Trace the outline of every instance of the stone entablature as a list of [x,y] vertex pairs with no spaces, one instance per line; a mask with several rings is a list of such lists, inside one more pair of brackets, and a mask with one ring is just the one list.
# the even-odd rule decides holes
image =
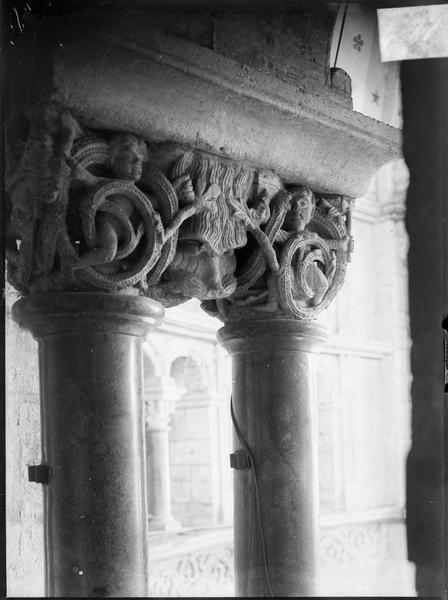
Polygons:
[[7,185],[8,199],[7,253],[10,282],[23,294],[53,291],[93,291],[139,294],[158,300],[166,307],[175,306],[193,297],[200,299],[206,311],[224,320],[273,315],[309,319],[328,306],[342,285],[353,242],[350,232],[350,199],[342,196],[317,194],[302,184],[286,185],[275,173],[256,169],[193,149],[145,140],[133,134],[92,130],[72,114],[53,105],[47,105],[29,117],[27,136],[13,138]]

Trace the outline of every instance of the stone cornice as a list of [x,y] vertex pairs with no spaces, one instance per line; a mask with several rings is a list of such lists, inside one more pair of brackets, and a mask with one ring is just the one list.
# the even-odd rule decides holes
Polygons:
[[351,110],[337,90],[304,75],[303,86],[295,86],[186,40],[165,33],[150,24],[142,26],[142,14],[115,17],[86,13],[65,19],[51,19],[60,43],[55,45],[51,100],[90,120],[95,127],[133,132],[147,139],[169,140],[227,157],[250,166],[275,170],[285,181],[305,183],[315,190],[359,197],[364,193],[371,177],[380,165],[400,156],[400,131]]

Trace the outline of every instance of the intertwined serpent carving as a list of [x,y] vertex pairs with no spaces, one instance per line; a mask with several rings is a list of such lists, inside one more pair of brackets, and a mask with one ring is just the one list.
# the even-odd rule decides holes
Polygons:
[[200,299],[206,311],[225,320],[272,314],[311,320],[332,301],[343,283],[352,245],[350,226],[350,202],[344,197],[316,195],[304,185],[284,185],[275,174],[259,174],[256,169],[202,152],[168,145],[157,150],[134,134],[91,131],[67,111],[49,105],[41,114],[30,116],[27,138],[21,142],[23,151],[11,168],[7,186],[8,196],[7,252],[10,280],[22,294],[55,290],[96,290],[145,294],[171,307],[194,296]]

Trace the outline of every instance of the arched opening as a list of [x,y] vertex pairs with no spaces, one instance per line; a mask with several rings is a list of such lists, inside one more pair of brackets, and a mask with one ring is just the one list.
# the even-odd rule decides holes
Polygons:
[[181,522],[183,527],[206,527],[215,525],[219,522],[222,511],[220,504],[221,492],[220,471],[218,414],[215,396],[209,382],[208,373],[204,364],[192,356],[180,356],[173,361],[170,371],[171,376],[179,387],[183,387],[185,391],[179,400],[171,420],[170,443],[170,466],[172,493],[172,508],[174,517]]
[[203,394],[206,393],[208,388],[205,368],[200,366],[197,360],[190,356],[180,356],[173,361],[170,370],[170,375],[179,387],[185,389],[185,395]]

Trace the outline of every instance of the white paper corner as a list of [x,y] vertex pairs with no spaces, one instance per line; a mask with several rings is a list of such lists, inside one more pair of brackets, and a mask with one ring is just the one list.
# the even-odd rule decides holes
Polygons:
[[381,59],[383,62],[425,58],[448,57],[448,4],[377,9]]

